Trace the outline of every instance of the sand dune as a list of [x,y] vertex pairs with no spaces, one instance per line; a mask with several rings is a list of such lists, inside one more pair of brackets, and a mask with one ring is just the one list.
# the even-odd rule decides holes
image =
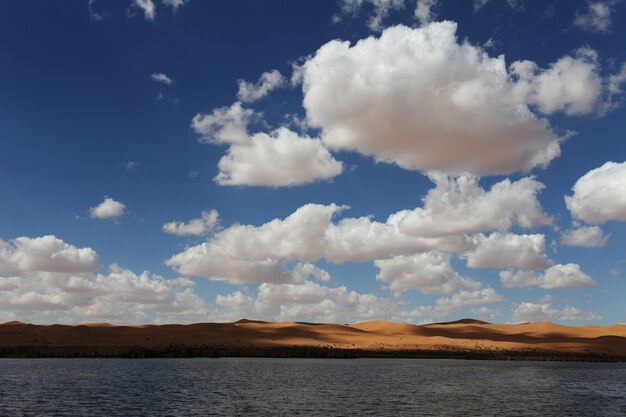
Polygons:
[[34,349],[44,349],[114,347],[140,347],[156,349],[171,345],[186,347],[210,346],[222,349],[253,348],[319,348],[339,350],[357,350],[365,352],[478,352],[505,353],[546,352],[582,355],[603,355],[626,358],[626,326],[620,325],[605,327],[595,326],[571,327],[545,322],[517,324],[494,324],[468,319],[452,322],[421,325],[375,321],[344,325],[334,324],[279,322],[275,323],[244,319],[233,323],[202,323],[187,325],[157,325],[115,326],[108,323],[86,323],[78,325],[37,325],[12,322],[0,324],[0,348],[28,347]]

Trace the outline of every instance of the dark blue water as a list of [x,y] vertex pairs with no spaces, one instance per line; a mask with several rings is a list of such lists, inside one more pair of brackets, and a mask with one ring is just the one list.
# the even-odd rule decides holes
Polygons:
[[216,415],[283,416],[309,415],[318,416],[626,416],[626,364],[521,362],[397,359],[358,359],[354,360],[221,358],[217,359],[0,359],[0,416],[207,416]]

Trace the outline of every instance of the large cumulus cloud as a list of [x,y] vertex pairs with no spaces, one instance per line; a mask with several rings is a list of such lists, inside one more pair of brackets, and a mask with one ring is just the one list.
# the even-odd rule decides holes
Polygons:
[[546,165],[560,153],[560,138],[536,112],[550,113],[585,114],[595,110],[602,94],[595,53],[588,48],[560,59],[544,70],[531,61],[514,62],[508,69],[503,56],[491,57],[479,47],[457,40],[455,22],[437,22],[416,29],[400,26],[388,28],[378,37],[368,37],[351,46],[349,42],[331,41],[322,46],[301,68],[305,107],[310,125],[321,128],[323,142],[332,149],[352,150],[412,170],[443,170],[451,172],[467,171],[476,174],[508,173]]

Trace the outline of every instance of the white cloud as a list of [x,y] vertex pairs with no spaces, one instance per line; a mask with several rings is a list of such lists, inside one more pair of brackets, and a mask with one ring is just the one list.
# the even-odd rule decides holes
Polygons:
[[475,248],[466,253],[467,265],[472,268],[493,268],[497,269],[514,268],[525,270],[544,269],[554,264],[545,254],[545,236],[541,234],[524,234],[502,233],[496,232],[486,236],[482,233],[473,237]]
[[103,202],[96,206],[90,208],[90,217],[100,219],[110,219],[119,217],[126,214],[126,208],[124,204],[113,199],[109,197],[105,196]]
[[[413,170],[439,170],[480,174],[508,173],[546,165],[560,153],[559,138],[551,130],[547,121],[534,115],[527,104],[542,103],[540,109],[582,111],[590,98],[584,95],[585,103],[571,102],[580,98],[570,88],[560,88],[567,97],[558,97],[560,106],[545,104],[547,93],[517,89],[513,71],[508,72],[503,56],[492,58],[482,49],[465,42],[458,43],[455,34],[457,25],[452,22],[438,22],[415,29],[399,26],[386,29],[379,38],[370,37],[350,46],[349,42],[331,41],[324,45],[303,64],[304,105],[311,126],[322,128],[322,140],[333,149],[353,150]],[[584,81],[588,78],[571,76],[567,71],[572,67],[584,76],[587,65],[571,65],[572,58],[545,71],[529,70],[523,84],[548,88],[544,82],[530,83],[535,78],[543,80],[559,69],[565,71],[562,79]]]
[[78,248],[52,236],[44,236],[36,238],[20,237],[8,242],[0,240],[0,316],[39,322],[70,322],[110,320],[117,322],[146,322],[156,320],[173,321],[197,321],[206,315],[207,310],[205,304],[193,291],[194,282],[184,277],[170,280],[144,272],[139,276],[114,264],[110,266],[108,274],[97,274],[93,271],[100,267],[98,254],[90,247]]
[[151,0],[133,0],[133,5],[137,8],[141,9],[144,14],[146,20],[155,21],[156,12],[154,2]]
[[551,303],[541,303],[523,302],[515,306],[512,316],[512,321],[517,323],[524,322],[531,322],[553,320],[576,321],[593,321],[600,320],[602,316],[592,313],[582,311],[576,307],[567,306],[562,309],[552,308]]
[[217,296],[216,304],[221,307],[221,314],[224,319],[231,320],[243,317],[248,317],[276,321],[303,321],[344,323],[368,320],[392,319],[394,313],[399,310],[398,303],[394,300],[348,290],[345,286],[329,287],[310,281],[306,281],[300,284],[283,284],[279,285],[266,283],[262,284],[258,287],[256,298],[238,291],[226,296]]
[[160,83],[167,84],[165,85],[170,85],[175,81],[163,73],[152,73],[150,77],[154,81]]
[[94,10],[94,4],[97,0],[89,0],[88,3],[88,8],[90,16],[93,20],[97,21],[101,21],[105,19],[109,14],[110,13],[99,13],[95,11]]
[[491,288],[475,291],[461,292],[450,297],[437,299],[436,304],[411,308],[402,299],[382,297],[371,294],[364,294],[349,290],[345,286],[329,287],[310,281],[298,284],[276,284],[266,283],[259,285],[256,296],[239,291],[224,296],[218,295],[215,302],[219,307],[218,316],[225,320],[234,320],[245,317],[276,321],[306,321],[342,323],[375,320],[412,321],[419,319],[427,321],[444,318],[468,305],[495,304],[505,299]]
[[388,259],[373,262],[380,270],[376,278],[377,280],[387,282],[391,290],[397,295],[409,289],[416,289],[428,295],[439,294],[450,294],[459,289],[479,289],[481,286],[480,282],[462,277],[452,267],[449,254],[434,251],[410,256],[398,256]]
[[587,288],[596,286],[595,281],[588,275],[581,271],[579,265],[575,264],[558,264],[549,268],[542,274],[538,274],[526,271],[501,271],[499,276],[504,287],[509,288],[522,288],[536,286],[547,289]]
[[300,283],[304,283],[310,276],[320,281],[325,282],[330,282],[331,280],[330,274],[326,271],[310,263],[299,263],[293,268],[292,273],[295,282]]
[[123,163],[123,167],[126,171],[131,172],[142,165],[140,162],[130,160]]
[[238,90],[237,97],[241,102],[250,103],[259,100],[264,97],[272,91],[286,84],[286,78],[277,70],[275,69],[269,72],[264,72],[256,83],[251,83],[244,80],[238,80],[239,89]]
[[610,112],[621,106],[623,102],[623,86],[626,81],[626,63],[623,63],[619,71],[608,76],[606,80],[606,84],[607,96],[602,106],[600,114],[602,115]]
[[335,160],[319,139],[299,135],[284,127],[278,128],[269,134],[261,132],[249,135],[247,131],[247,123],[255,117],[254,111],[242,108],[241,103],[237,102],[231,106],[215,109],[209,114],[197,114],[192,120],[192,127],[201,136],[203,141],[230,144],[225,156],[220,159],[218,166],[220,171],[214,180],[221,185],[237,185],[278,187],[298,185],[332,178],[340,174],[343,168],[341,162]]
[[421,25],[425,25],[431,22],[435,17],[434,13],[432,9],[437,6],[440,0],[417,0],[415,12],[414,13]]
[[619,72],[613,74],[608,77],[608,92],[611,96],[616,95],[622,93],[622,85],[626,80],[626,63],[621,65],[622,66]]
[[[523,9],[523,0],[506,0],[507,3],[510,8],[514,10],[518,10]],[[486,5],[486,4],[490,2],[492,0],[474,0],[473,5],[474,3],[474,11],[476,12]]]
[[578,115],[589,114],[599,110],[603,93],[602,80],[599,74],[598,56],[596,52],[587,47],[577,49],[574,57],[570,56],[564,56],[544,70],[540,70],[533,61],[516,61],[511,66],[512,72],[518,79],[513,91],[518,98],[528,104],[537,106],[538,110],[545,114],[551,114],[557,112],[563,112],[568,115]]
[[565,196],[566,205],[573,217],[591,224],[600,224],[611,220],[626,221],[626,163],[607,162],[600,167],[589,171],[575,183],[572,196]]
[[398,224],[401,230],[407,234],[425,237],[436,237],[496,230],[505,232],[515,225],[525,228],[530,228],[542,225],[550,225],[553,221],[542,209],[536,196],[545,186],[532,178],[523,178],[514,182],[507,179],[493,185],[488,192],[478,185],[478,178],[468,175],[452,178],[442,174],[430,172],[429,177],[437,186],[431,189],[423,199],[423,207],[410,210],[403,210],[393,215],[389,221]]
[[478,307],[480,308],[476,308],[470,309],[470,313],[474,315],[473,316],[483,320],[492,320],[496,318],[496,317],[500,315],[500,312],[486,307]]
[[605,236],[601,228],[597,226],[583,226],[577,225],[575,228],[567,230],[561,234],[561,243],[566,246],[585,247],[601,247],[605,245],[609,237],[610,236]]
[[214,229],[218,223],[218,212],[214,209],[209,211],[202,211],[200,218],[193,219],[186,223],[173,221],[164,224],[162,230],[167,233],[181,236],[188,235],[198,236],[206,234]]
[[186,4],[189,0],[160,0],[163,4],[172,8],[174,13],[181,7]]
[[332,223],[332,217],[347,207],[333,204],[328,205],[306,204],[284,219],[275,219],[260,226],[236,224],[216,233],[205,243],[189,248],[167,260],[166,264],[174,268],[182,274],[199,276],[239,284],[247,282],[289,282],[294,278],[286,263],[295,261],[312,262],[323,258],[333,263],[382,259],[398,255],[407,255],[437,249],[452,252],[462,252],[472,247],[466,236],[456,236],[441,238],[420,238],[402,234],[395,225],[373,221],[369,217],[346,218],[336,223]]
[[436,302],[437,306],[447,307],[451,307],[455,309],[459,309],[464,306],[471,306],[487,304],[496,304],[504,301],[506,299],[492,288],[485,288],[483,289],[459,291],[451,296],[437,299]]
[[326,238],[325,251],[322,255],[329,261],[335,263],[340,263],[348,261],[363,261],[387,258],[398,255],[407,255],[434,250],[457,253],[469,250],[472,246],[470,239],[464,236],[423,237],[408,235],[402,232],[398,225],[388,219],[386,223],[374,221],[369,217],[360,217],[358,218],[345,218],[336,223],[329,224],[326,228],[325,234]]
[[367,5],[368,7],[372,9],[372,13],[369,17],[368,22],[368,27],[374,31],[379,31],[383,29],[383,21],[393,10],[402,10],[405,6],[405,0],[340,0],[340,14],[333,16],[333,21],[336,23],[340,22],[344,16],[354,17],[359,15],[361,9]]
[[0,241],[0,275],[14,275],[26,272],[55,272],[74,273],[93,272],[99,265],[99,258],[96,252],[90,248],[76,248],[51,235],[36,238],[20,237],[8,242]]
[[[287,264],[291,262],[312,262],[322,259],[332,263],[378,260],[383,265],[391,265],[386,259],[396,256],[408,256],[435,250],[448,253],[462,254],[473,268],[517,268],[528,269],[545,268],[552,264],[544,253],[545,239],[543,235],[520,235],[500,233],[470,236],[466,234],[482,231],[499,230],[506,231],[514,225],[529,227],[552,223],[535,198],[542,185],[529,177],[515,182],[503,181],[486,191],[479,187],[474,177],[463,177],[456,180],[439,177],[437,185],[424,199],[424,208],[391,214],[385,223],[377,221],[368,216],[355,218],[347,217],[335,222],[333,216],[344,210],[346,206],[309,204],[302,206],[285,219],[276,219],[259,226],[237,224],[216,233],[204,244],[188,248],[165,262],[181,273],[236,283],[251,282],[288,282],[293,280],[293,273]],[[412,223],[404,222],[412,213],[415,218]]]
[[221,185],[233,185],[264,186],[277,187],[299,185],[332,178],[340,174],[343,170],[341,162],[335,160],[319,139],[301,136],[284,127],[269,133],[257,133],[251,136],[247,144],[234,144],[230,146],[225,156],[220,159],[218,166],[220,171],[214,180]]
[[173,267],[182,274],[199,276],[236,284],[248,282],[264,282],[281,283],[290,282],[293,278],[285,263],[293,261],[311,262],[319,259],[323,252],[325,243],[324,234],[333,214],[343,208],[333,204],[328,206],[308,204],[302,207],[283,220],[277,219],[257,227],[236,224],[216,233],[206,242],[200,245],[191,247],[167,260],[166,264]]
[[240,143],[245,144],[249,139],[247,131],[247,125],[256,116],[253,110],[243,108],[240,102],[236,102],[229,107],[214,108],[210,114],[197,113],[192,119],[191,126],[204,142],[209,143],[227,144]]
[[617,1],[612,0],[594,1],[588,0],[586,12],[580,13],[577,12],[574,21],[574,25],[586,31],[593,32],[602,32],[606,33],[610,31],[612,24],[612,13],[614,12],[613,7],[616,5]]
[[144,272],[139,275],[113,264],[107,274],[84,273],[80,274],[39,272],[33,273],[23,273],[15,279],[17,283],[8,291],[0,291],[0,315],[9,312],[19,312],[19,319],[40,322],[60,322],[111,321],[116,323],[173,322],[206,321],[208,309],[204,301],[194,293],[189,280],[185,279],[168,280],[162,277]]

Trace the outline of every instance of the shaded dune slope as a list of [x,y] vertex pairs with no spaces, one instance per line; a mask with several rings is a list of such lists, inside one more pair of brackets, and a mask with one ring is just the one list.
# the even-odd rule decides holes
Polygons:
[[136,347],[157,350],[168,346],[189,347],[214,347],[223,351],[247,348],[263,349],[308,348],[381,353],[390,352],[474,352],[506,354],[537,352],[572,354],[580,357],[604,355],[616,358],[626,358],[626,326],[620,325],[606,327],[594,326],[572,327],[543,322],[512,325],[508,324],[493,324],[471,319],[425,325],[376,321],[342,325],[336,324],[280,322],[276,323],[245,319],[232,323],[217,323],[117,326],[106,323],[87,323],[79,325],[37,325],[14,322],[0,324],[0,348],[5,352],[15,352],[17,348],[28,348],[33,352],[79,348],[84,351],[90,348],[113,348]]

